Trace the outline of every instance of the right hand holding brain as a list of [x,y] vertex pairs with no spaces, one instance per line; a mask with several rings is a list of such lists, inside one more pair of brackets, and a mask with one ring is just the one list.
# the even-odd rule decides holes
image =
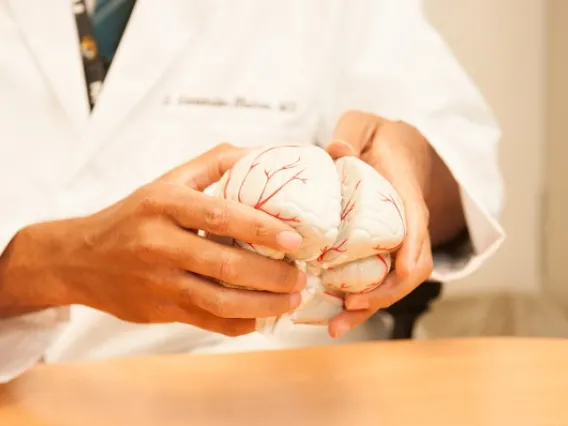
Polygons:
[[[301,248],[294,253],[287,253],[246,240],[235,238],[233,244],[274,259],[288,259],[309,272],[313,279],[303,295],[303,305],[290,317],[294,323],[324,324],[343,309],[343,294],[369,291],[380,285],[390,270],[392,253],[398,249],[405,237],[405,223],[402,203],[391,184],[369,165],[354,157],[344,157],[334,162],[324,150],[310,146],[280,146],[260,149],[250,153],[237,162],[224,176],[216,189],[216,194],[222,198],[248,205],[294,228],[303,238]],[[260,327],[274,327],[278,319],[269,323],[262,321]]]
[[[174,170],[106,209],[87,217],[33,225],[22,232],[8,255],[13,259],[21,259],[2,279],[3,288],[15,290],[7,293],[22,305],[49,306],[81,304],[107,312],[126,321],[148,323],[182,322],[227,335],[238,335],[254,332],[256,318],[278,316],[298,307],[306,280],[305,274],[292,265],[237,248],[219,244],[198,235],[197,229],[248,241],[281,252],[291,253],[299,248],[301,238],[290,225],[245,205],[205,195],[202,190],[215,182],[244,154],[244,150],[228,146],[220,146]],[[229,288],[219,285],[218,281],[228,282],[237,287],[247,287],[258,291]],[[35,262],[39,265],[32,278],[28,265]]]

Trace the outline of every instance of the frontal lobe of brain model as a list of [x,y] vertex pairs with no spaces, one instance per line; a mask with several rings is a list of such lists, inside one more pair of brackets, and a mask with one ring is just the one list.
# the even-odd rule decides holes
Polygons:
[[255,150],[244,157],[224,175],[216,189],[217,196],[251,206],[290,225],[304,238],[300,251],[290,255],[244,241],[233,241],[240,247],[274,259],[285,259],[295,262],[312,276],[301,305],[294,315],[295,322],[324,324],[342,310],[342,300],[345,293],[358,293],[372,290],[382,283],[391,266],[391,253],[399,248],[405,235],[405,223],[402,203],[391,184],[372,167],[355,157],[344,157],[334,161],[323,149],[313,146],[276,146]]

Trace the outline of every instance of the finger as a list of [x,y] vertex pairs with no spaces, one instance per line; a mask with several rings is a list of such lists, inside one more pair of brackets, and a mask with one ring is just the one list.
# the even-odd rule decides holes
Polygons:
[[222,318],[209,313],[203,310],[199,311],[197,309],[193,310],[190,317],[192,321],[190,324],[202,329],[222,334],[226,336],[233,337],[249,334],[255,331],[256,327],[256,319],[246,319],[238,318],[234,319],[230,318]]
[[181,306],[170,303],[164,305],[156,312],[155,319],[148,322],[157,323],[171,323],[175,322],[189,324],[202,329],[233,337],[248,334],[255,331],[256,323],[255,319],[233,318],[222,318],[197,307],[185,308]]
[[216,182],[220,180],[226,171],[233,167],[233,165],[249,151],[249,149],[232,146],[231,144],[224,143],[187,162],[177,167],[161,177],[160,180],[187,185],[196,190],[201,191]]
[[240,203],[209,196],[197,191],[192,191],[180,186],[176,188],[172,188],[166,213],[181,226],[188,229],[199,229],[218,236],[229,237],[255,245],[260,245],[287,253],[294,253],[301,248],[302,238],[291,226],[265,213]]
[[280,260],[269,259],[253,252],[236,247],[224,245],[193,234],[181,231],[175,228],[165,229],[155,236],[152,245],[140,250],[153,258],[153,262],[160,261],[184,270],[208,277],[218,281],[241,287],[276,293],[294,293],[302,291],[306,284],[306,275],[296,267]]
[[376,311],[369,309],[364,310],[350,311],[344,311],[329,321],[328,330],[329,335],[333,338],[337,338],[341,337],[371,317]]
[[280,294],[225,287],[191,274],[186,274],[176,282],[180,306],[195,306],[220,318],[246,318],[251,319],[272,317],[288,313],[297,308],[301,302],[301,297],[300,293],[288,294]]
[[415,269],[421,255],[425,242],[428,237],[428,220],[423,208],[419,202],[405,202],[403,198],[403,203],[405,211],[406,227],[406,234],[404,238],[400,249],[396,254],[394,262],[394,268],[397,274],[401,278],[409,277]]
[[376,169],[390,182],[402,200],[406,224],[406,231],[401,250],[397,254],[395,264],[397,273],[403,277],[408,277],[418,261],[424,241],[428,234],[428,213],[420,185],[413,172],[413,163],[405,151],[398,148],[403,145],[406,135],[405,131],[398,131],[403,128],[395,124],[386,124],[374,135],[374,139],[368,150],[363,154],[361,158]]
[[342,116],[338,122],[332,140],[327,147],[327,151],[332,158],[339,158],[345,156],[358,156],[365,150],[372,140],[378,128],[383,121],[380,117],[374,115],[358,111],[349,111]]
[[348,311],[354,311],[367,309],[376,310],[388,307],[403,298],[428,278],[432,271],[432,254],[428,238],[422,247],[421,254],[417,266],[409,277],[403,278],[394,271],[390,273],[382,284],[372,291],[366,293],[346,295],[345,306]]
[[[149,301],[133,303],[123,306],[121,310],[112,313],[118,318],[128,322],[140,324],[158,324],[183,323],[199,327],[206,330],[215,332],[230,336],[235,336],[247,334],[253,332],[256,327],[256,321],[253,319],[235,319],[221,318],[214,315],[195,306],[185,308],[175,303],[173,303],[171,297],[166,299],[158,297]],[[91,306],[95,308],[104,310],[104,307],[96,306]]]
[[432,269],[432,259],[430,249],[426,248],[427,244],[425,244],[421,254],[419,265],[419,270],[412,276],[405,279],[396,274],[394,271],[390,273],[386,280],[376,289],[371,292],[355,295],[347,295],[345,303],[346,310],[330,320],[328,327],[328,331],[331,337],[337,338],[342,336],[367,320],[376,313],[379,309],[387,307],[400,300],[406,296],[429,277]]

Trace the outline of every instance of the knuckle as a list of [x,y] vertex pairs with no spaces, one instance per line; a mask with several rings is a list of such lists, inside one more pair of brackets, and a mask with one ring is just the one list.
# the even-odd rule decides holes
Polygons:
[[178,294],[179,304],[181,306],[193,306],[195,303],[195,299],[194,294],[189,287],[185,286],[181,288],[180,289]]
[[253,232],[255,237],[259,239],[263,239],[269,236],[270,234],[270,228],[264,223],[262,222],[258,222],[253,225]]
[[383,118],[375,114],[356,109],[352,109],[354,110],[349,110],[343,113],[340,118],[338,123],[342,125],[353,122],[362,123],[367,127],[370,132],[375,129],[381,124],[386,122],[392,125],[392,122],[389,122]]
[[226,282],[234,284],[238,284],[238,280],[239,276],[236,260],[231,256],[226,253],[219,258],[218,258],[216,267],[217,269],[216,278],[222,282]]
[[152,260],[157,253],[158,249],[155,243],[146,232],[139,232],[135,240],[132,244],[132,249],[137,259],[144,261],[147,260]]
[[156,238],[156,234],[157,234],[150,224],[141,224],[138,228],[135,237],[131,244],[132,250],[138,259],[144,261],[153,261],[158,256],[165,254],[165,248]]
[[300,278],[300,274],[302,273],[299,269],[287,264],[279,262],[278,264],[279,270],[274,276],[277,279],[278,289],[284,292],[291,292],[296,289],[297,284]]
[[354,110],[349,110],[343,113],[340,118],[339,121],[340,123],[344,123],[344,122],[363,118],[368,117],[366,116],[370,115],[360,110],[352,109]]
[[217,146],[213,149],[216,151],[223,151],[233,149],[236,147],[234,145],[228,142],[223,142],[216,145]]
[[406,122],[401,120],[395,120],[390,123],[390,125],[393,130],[400,134],[404,134],[405,135],[409,133],[413,136],[413,131],[414,127]]
[[164,197],[160,195],[160,192],[154,190],[153,186],[147,186],[140,190],[138,194],[139,198],[138,205],[138,209],[140,213],[145,214],[149,214],[158,213],[163,211],[164,205]]
[[228,208],[225,204],[220,206],[211,206],[205,209],[203,218],[208,231],[217,232],[222,233],[226,231],[228,226],[228,215],[229,213]]
[[226,289],[220,288],[216,293],[210,307],[210,312],[215,315],[222,318],[229,318],[231,315],[231,307],[230,298]]

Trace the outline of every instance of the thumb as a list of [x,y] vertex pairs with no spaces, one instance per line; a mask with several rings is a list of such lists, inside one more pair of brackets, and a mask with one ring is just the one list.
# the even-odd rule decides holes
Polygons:
[[379,127],[382,123],[383,119],[375,115],[358,111],[348,111],[339,120],[334,133],[332,141],[328,144],[327,149],[328,154],[333,158],[339,158],[345,156],[354,156],[358,157],[367,149]]
[[219,181],[228,170],[241,158],[250,151],[248,148],[236,147],[228,143],[223,143],[193,159],[173,169],[161,177],[159,180],[167,181],[171,183],[184,184],[198,191],[202,191],[212,184]]
[[383,194],[387,199],[398,211],[405,223],[405,236],[401,247],[396,256],[395,270],[402,273],[405,277],[409,275],[420,257],[424,243],[428,236],[428,210],[424,200],[420,183],[417,177],[417,171],[420,167],[416,162],[419,156],[416,149],[408,149],[406,145],[410,139],[405,127],[397,124],[389,124],[384,126],[377,132],[369,149],[361,158],[372,166],[390,182],[402,203],[402,209],[399,210],[398,203],[394,195]]

